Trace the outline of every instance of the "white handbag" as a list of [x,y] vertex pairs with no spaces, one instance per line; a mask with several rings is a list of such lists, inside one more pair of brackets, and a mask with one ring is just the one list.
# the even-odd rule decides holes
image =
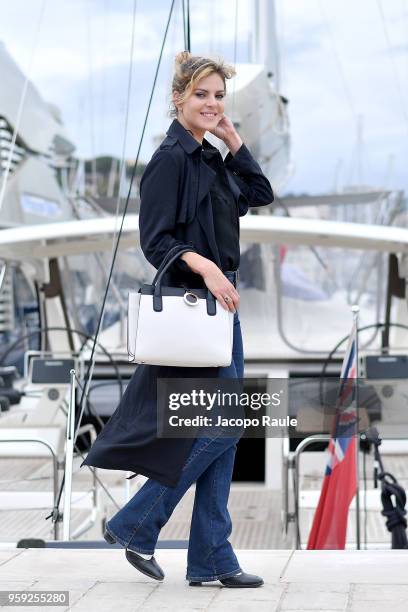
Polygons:
[[190,248],[179,248],[178,252],[164,259],[151,285],[145,284],[137,291],[128,292],[128,341],[127,345],[129,362],[144,364],[186,367],[209,367],[230,366],[232,359],[233,331],[233,313],[220,306],[215,298],[207,288],[189,290],[185,288],[162,286],[163,274],[182,253],[193,250]]

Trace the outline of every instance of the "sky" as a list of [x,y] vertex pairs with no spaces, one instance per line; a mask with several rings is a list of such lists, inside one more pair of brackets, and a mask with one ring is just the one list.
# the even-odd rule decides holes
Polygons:
[[[282,193],[322,193],[357,182],[377,188],[408,189],[407,159],[408,155],[408,0],[276,0],[276,32],[281,79],[279,92],[289,99],[292,173]],[[0,39],[21,69],[30,76],[43,98],[59,107],[68,137],[74,142],[80,157],[107,154],[134,158],[138,149],[144,120],[169,11],[171,0],[12,0],[1,0]],[[218,54],[233,62],[235,10],[238,6],[236,53],[237,62],[248,62],[252,0],[190,0],[192,51],[198,54]],[[181,0],[176,0],[140,156],[143,161],[148,161],[155,147],[153,135],[164,133],[171,120],[166,114],[170,101],[170,87],[174,55],[184,48]],[[135,33],[133,51],[131,47],[133,19]]]

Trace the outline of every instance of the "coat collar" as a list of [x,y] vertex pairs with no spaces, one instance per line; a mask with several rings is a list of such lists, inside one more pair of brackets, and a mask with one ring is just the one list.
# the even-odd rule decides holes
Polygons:
[[[205,197],[208,193],[216,177],[216,172],[205,163],[200,156],[198,159],[198,172],[193,172],[192,175],[194,183],[192,193],[196,195],[195,202],[197,218],[201,226],[217,265],[221,266],[218,247],[216,241],[213,226],[214,226],[210,199]],[[167,132],[168,136],[177,140],[188,155],[198,150],[200,153],[202,148],[219,152],[213,145],[204,139],[202,144],[196,141],[191,135],[176,118],[170,126]]]
[[174,119],[166,133],[169,136],[177,139],[187,154],[191,154],[198,149],[204,148],[209,150],[218,151],[218,149],[212,145],[204,138],[202,145],[191,135],[177,119]]

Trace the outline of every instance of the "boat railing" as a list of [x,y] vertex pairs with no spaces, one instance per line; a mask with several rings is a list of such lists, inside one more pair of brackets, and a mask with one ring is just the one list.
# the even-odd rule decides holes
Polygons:
[[[25,369],[31,382],[27,397],[32,396],[34,389],[37,385],[42,385],[45,396],[40,396],[36,406],[11,413],[6,413],[0,421],[0,444],[8,443],[8,447],[0,452],[2,456],[24,459],[37,458],[44,459],[51,458],[53,489],[51,514],[46,518],[52,518],[54,540],[60,540],[61,534],[60,526],[63,522],[62,540],[75,539],[95,524],[98,510],[98,480],[96,470],[92,470],[92,479],[90,488],[85,491],[73,492],[74,454],[76,437],[88,434],[92,444],[96,438],[95,426],[89,423],[81,426],[75,435],[75,398],[76,370],[71,366],[82,367],[75,358],[68,361],[71,367],[69,385],[63,370],[58,370],[51,384],[47,374],[39,368],[34,372],[29,357],[38,357],[42,352],[30,351],[25,360]],[[90,511],[81,523],[72,531],[71,517],[72,509],[76,499],[83,499],[85,493],[90,502],[86,506]],[[64,481],[64,506],[62,514],[59,509],[60,489]],[[58,362],[62,359],[53,359],[47,350],[47,362]],[[62,409],[61,402],[68,404],[67,408]],[[47,498],[48,492],[42,495]],[[60,478],[60,470],[64,472]]]

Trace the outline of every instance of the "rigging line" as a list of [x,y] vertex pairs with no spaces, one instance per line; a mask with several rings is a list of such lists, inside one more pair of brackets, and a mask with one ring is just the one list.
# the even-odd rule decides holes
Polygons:
[[182,0],[183,25],[184,41],[184,50],[191,52],[190,29],[190,9],[189,0]]
[[322,20],[326,29],[328,33],[332,48],[332,50],[337,67],[342,83],[345,95],[350,107],[354,120],[357,124],[357,117],[354,104],[353,98],[348,84],[340,57],[337,48],[334,35],[327,18],[327,15],[323,7],[321,0],[317,0],[318,5],[320,9]]
[[134,165],[132,171],[128,192],[117,238],[110,268],[108,278],[96,331],[95,331],[90,360],[90,365],[86,374],[87,382],[84,392],[81,397],[81,418],[83,413],[84,395],[88,394],[93,371],[95,350],[98,336],[100,331],[103,312],[105,308],[106,301],[116,259],[120,240],[126,215],[132,189],[134,179],[136,174],[136,170],[143,141],[155,89],[168,31],[173,11],[175,0],[171,0],[171,5],[160,52],[153,81],[144,122]]
[[393,70],[395,81],[397,91],[401,105],[402,113],[406,122],[408,127],[408,116],[406,108],[406,102],[404,93],[399,76],[396,64],[394,55],[392,52],[392,47],[388,27],[386,21],[382,3],[381,0],[377,0],[377,5],[380,15],[389,55]]
[[187,20],[187,49],[190,53],[191,51],[191,39],[190,32],[191,34],[190,21],[190,0],[186,0],[187,4],[187,10],[186,14]]
[[187,0],[181,0],[182,4],[183,25],[184,48],[184,50],[188,50],[187,36],[186,19],[186,8],[185,1]]
[[90,161],[91,167],[92,184],[91,188],[93,196],[97,196],[97,182],[95,137],[95,121],[94,123],[95,116],[94,93],[93,66],[92,48],[91,29],[90,8],[89,4],[86,9],[86,16],[85,20],[86,28],[86,37],[89,73],[88,81],[89,89],[89,121],[90,135],[91,157]]
[[[121,236],[135,176],[142,144],[155,90],[157,80],[169,28],[174,7],[175,0],[171,0],[171,5],[161,47],[149,98],[144,122],[136,156],[135,162],[133,166],[128,192],[114,251],[99,317],[96,330],[94,336],[89,363],[85,377],[86,383],[82,390],[81,397],[79,403],[79,413],[74,434],[74,443],[75,443],[81,423],[85,405],[89,393],[89,389],[92,378],[95,361],[95,349],[100,331],[102,318],[105,307],[110,284],[118,250]],[[65,471],[61,480],[56,506],[58,509],[59,506],[65,481]]]
[[[106,107],[106,73],[104,69],[101,76],[101,110],[100,133],[100,138],[99,142],[101,151],[104,151],[105,149]],[[102,62],[105,67],[106,63],[106,58],[108,50],[107,35],[107,14],[111,8],[107,6],[109,5],[109,0],[103,0],[103,31],[103,43]]]
[[183,27],[184,47],[184,50],[188,49],[187,48],[186,31],[186,24],[185,5],[185,0],[181,0],[182,5],[182,9]]
[[[233,65],[236,70],[237,56],[237,48],[238,26],[238,0],[235,0],[235,4],[234,27],[234,40],[233,61]],[[236,77],[234,77],[233,81],[232,104],[231,111],[232,119],[234,116],[235,105],[236,89]]]
[[31,79],[35,55],[39,41],[39,37],[45,12],[47,0],[43,0],[41,5],[40,12],[34,36],[33,44],[31,50],[29,64],[26,74],[20,99],[18,109],[8,155],[4,172],[3,179],[0,191],[0,212],[2,207],[5,196],[6,186],[10,172],[12,160],[16,143],[17,135],[19,131],[23,111],[29,83]]
[[[130,56],[127,89],[127,97],[125,114],[124,133],[121,157],[121,163],[119,169],[119,182],[115,214],[115,224],[112,242],[112,249],[111,258],[113,258],[118,228],[119,213],[123,181],[126,181],[126,161],[125,159],[127,143],[127,136],[129,117],[130,100],[132,88],[133,64],[134,55],[135,31],[136,18],[137,0],[133,0],[133,5],[132,28],[131,37]],[[105,312],[103,312],[101,326],[102,324]]]
[[[174,56],[175,52],[174,51],[175,49],[179,50],[178,36],[180,35],[179,28],[179,11],[176,10],[173,22],[172,35],[170,46],[171,50],[171,54]],[[167,78],[167,87],[166,91],[171,91],[172,76],[170,72]]]

